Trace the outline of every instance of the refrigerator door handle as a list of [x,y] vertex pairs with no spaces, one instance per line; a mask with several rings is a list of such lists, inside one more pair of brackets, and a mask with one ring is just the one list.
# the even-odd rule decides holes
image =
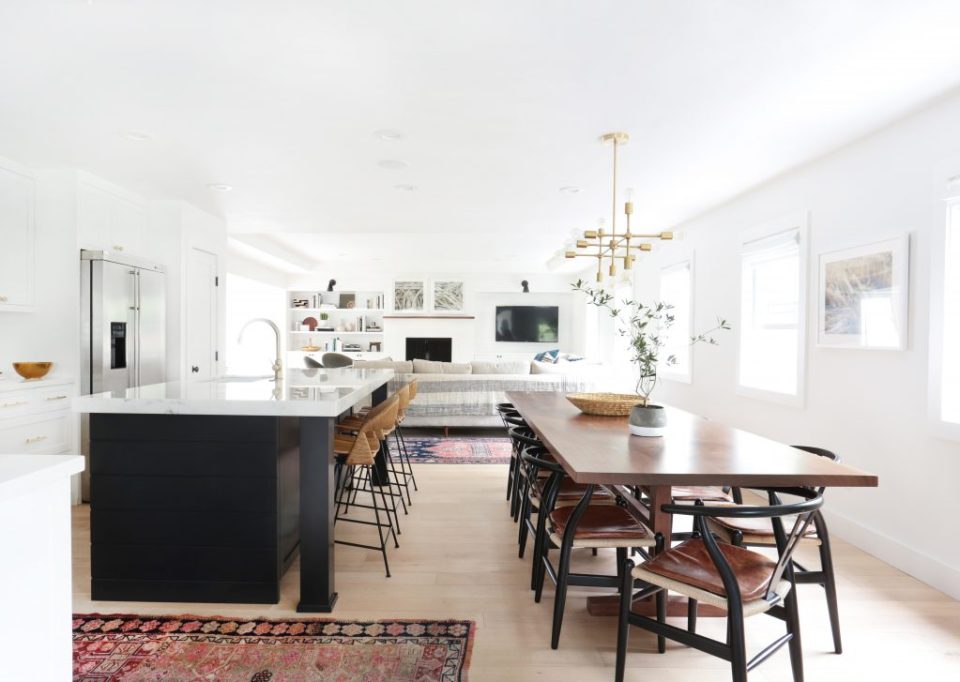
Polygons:
[[140,387],[141,383],[141,288],[141,273],[138,268],[136,271],[135,288],[136,314],[135,321],[135,385]]

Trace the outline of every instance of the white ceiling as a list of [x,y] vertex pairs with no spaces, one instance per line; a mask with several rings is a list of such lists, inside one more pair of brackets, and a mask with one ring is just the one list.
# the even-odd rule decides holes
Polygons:
[[[960,85],[960,3],[955,0],[595,0],[485,1],[417,0],[318,1],[262,0],[1,0],[0,5],[0,154],[36,167],[81,167],[154,198],[180,198],[226,217],[233,233],[285,233],[280,248],[299,250],[308,263],[363,258],[410,259],[410,269],[450,269],[462,261],[475,270],[530,270],[542,265],[575,228],[588,228],[609,211],[609,150],[595,141],[600,133],[621,128],[633,134],[621,166],[622,185],[635,187],[639,223],[657,229],[669,227],[784,171],[871,131]],[[404,132],[403,141],[382,141],[372,133],[386,127]],[[406,161],[404,169],[383,169],[380,160]],[[233,192],[214,193],[208,183],[230,183]],[[148,132],[150,140],[132,141],[123,131]],[[557,191],[568,184],[583,188],[576,196]],[[396,190],[396,184],[416,185],[416,192]]]

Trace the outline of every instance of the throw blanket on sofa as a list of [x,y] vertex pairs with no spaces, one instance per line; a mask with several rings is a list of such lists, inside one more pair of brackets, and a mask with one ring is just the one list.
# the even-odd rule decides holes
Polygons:
[[590,378],[555,374],[533,375],[499,375],[408,374],[396,376],[389,387],[392,392],[400,385],[414,378],[418,379],[418,395],[407,411],[407,417],[419,424],[426,424],[433,418],[441,418],[443,422],[450,418],[490,418],[499,419],[496,409],[496,405],[507,400],[505,393],[509,391],[545,391],[567,393],[591,390],[593,382]]

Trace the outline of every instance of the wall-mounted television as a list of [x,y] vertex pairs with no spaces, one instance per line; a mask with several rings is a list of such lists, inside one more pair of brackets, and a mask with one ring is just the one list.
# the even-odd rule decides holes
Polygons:
[[496,306],[496,326],[495,333],[497,342],[515,342],[554,343],[558,341],[559,306]]

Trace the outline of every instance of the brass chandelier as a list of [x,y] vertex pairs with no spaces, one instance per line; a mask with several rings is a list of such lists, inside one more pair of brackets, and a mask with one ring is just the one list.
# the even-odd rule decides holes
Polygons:
[[621,259],[624,271],[632,270],[636,252],[651,251],[652,246],[650,239],[673,240],[673,232],[662,232],[650,234],[635,234],[631,232],[631,218],[633,211],[633,204],[629,196],[623,208],[626,219],[625,233],[617,233],[618,202],[617,197],[617,168],[619,147],[628,143],[630,136],[625,132],[612,132],[600,136],[600,142],[613,145],[612,222],[609,232],[602,225],[596,230],[586,230],[583,235],[583,239],[576,239],[576,250],[565,251],[565,258],[589,257],[597,259],[597,281],[602,281],[604,276],[604,260],[609,259],[607,270],[611,278],[617,275],[617,261]]

